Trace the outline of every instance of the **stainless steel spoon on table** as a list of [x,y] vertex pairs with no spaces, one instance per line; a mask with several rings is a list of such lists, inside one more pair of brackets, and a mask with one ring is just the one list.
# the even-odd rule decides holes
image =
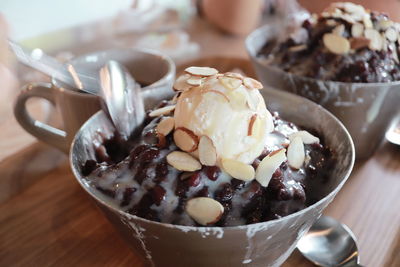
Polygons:
[[343,266],[341,267],[359,266],[359,255],[355,237],[351,230],[345,225],[330,217],[322,216],[316,221],[310,229],[300,240],[297,245],[298,250],[310,261],[319,266]]

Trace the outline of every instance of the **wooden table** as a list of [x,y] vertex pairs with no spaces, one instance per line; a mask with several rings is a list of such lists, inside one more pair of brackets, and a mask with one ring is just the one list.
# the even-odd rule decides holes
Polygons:
[[[8,140],[20,140],[25,144],[11,154],[0,150],[0,201],[0,266],[144,266],[144,261],[131,252],[116,232],[97,209],[75,180],[69,168],[66,157],[57,151],[43,144],[30,141],[31,137],[19,129],[14,131],[0,131],[2,146],[6,147]],[[358,239],[362,264],[368,266],[400,266],[400,194],[400,148],[386,143],[367,161],[358,163],[347,183],[331,205],[326,210],[325,214],[334,217],[347,224],[354,232]],[[204,22],[196,19],[189,30],[195,40],[199,41],[203,48],[202,55],[216,55],[247,57],[242,44],[244,38],[237,38],[221,35]],[[296,251],[283,266],[313,266]],[[209,42],[216,43],[211,48],[205,48]],[[11,125],[17,129],[16,122]]]

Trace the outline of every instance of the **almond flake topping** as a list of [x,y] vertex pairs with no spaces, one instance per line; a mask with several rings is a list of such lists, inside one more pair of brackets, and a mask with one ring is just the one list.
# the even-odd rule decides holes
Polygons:
[[332,33],[338,35],[338,36],[342,36],[345,30],[345,26],[342,24],[341,24],[337,26],[332,30]]
[[201,79],[203,78],[196,77],[192,77],[186,80],[186,82],[190,85],[195,86],[199,86],[201,85],[203,80]]
[[398,35],[397,31],[393,28],[389,28],[385,31],[385,35],[388,40],[392,42],[394,42],[398,39]]
[[274,172],[279,168],[282,163],[286,161],[285,149],[281,149],[270,153],[270,154],[263,158],[263,159],[258,166],[256,172],[256,179],[263,187],[267,187],[271,179]]
[[224,211],[224,207],[217,201],[211,198],[205,197],[199,197],[193,198],[188,200],[185,207],[185,210],[190,217],[194,220],[201,225],[205,226],[216,223],[221,217]]
[[392,26],[394,24],[393,21],[389,20],[380,20],[378,23],[378,28],[381,30],[385,30]]
[[217,161],[217,154],[216,149],[212,141],[209,137],[203,135],[200,139],[198,147],[199,153],[199,159],[202,164],[208,166],[215,166]]
[[187,171],[192,172],[198,170],[200,170],[202,167],[199,161],[186,152],[176,151],[174,151],[169,154],[168,154],[166,158],[169,165],[170,165],[178,170],[183,171]]
[[294,133],[288,136],[288,137],[291,142],[294,138],[299,137],[300,137],[303,143],[305,144],[309,144],[318,143],[320,142],[319,138],[313,135],[307,131],[303,130]]
[[166,136],[173,130],[174,126],[174,118],[172,117],[165,117],[159,122],[156,128],[157,132]]
[[381,50],[383,46],[383,42],[382,38],[380,34],[377,30],[371,28],[367,28],[364,32],[364,36],[370,40],[369,48],[372,50]]
[[300,45],[298,45],[290,47],[288,50],[292,52],[299,52],[304,50],[307,49],[307,46],[304,44]]
[[175,105],[169,105],[171,106],[167,106],[154,110],[151,112],[149,114],[150,117],[157,117],[163,115],[169,114],[171,112],[175,109]]
[[234,90],[241,86],[242,84],[242,80],[237,78],[227,77],[223,76],[218,79],[221,84],[227,89],[230,90]]
[[186,72],[192,75],[199,76],[210,76],[218,74],[218,70],[214,69],[216,68],[204,67],[199,67],[193,66],[185,69],[185,73]]
[[247,181],[253,180],[255,175],[255,172],[254,168],[250,165],[231,159],[222,159],[222,166],[225,171],[230,175],[235,178],[240,180]]
[[358,24],[353,24],[351,28],[351,35],[354,37],[362,37],[364,32],[364,26],[362,24],[356,23]]
[[243,75],[239,74],[241,73],[231,72],[227,72],[223,75],[227,77],[235,78],[243,80],[244,79]]
[[249,89],[262,89],[263,87],[263,85],[258,81],[254,79],[247,77],[243,79],[243,84]]
[[178,127],[180,128],[175,129],[173,137],[176,144],[181,150],[188,152],[192,152],[196,150],[198,146],[199,140],[199,139],[192,131],[188,129],[183,127]]
[[187,74],[182,74],[184,75],[179,76],[176,80],[173,85],[173,89],[176,91],[185,91],[191,88],[193,86],[189,84],[188,85],[187,80],[191,78],[191,75]]
[[348,53],[350,49],[350,42],[345,38],[332,33],[328,33],[323,35],[323,42],[326,48],[331,52],[339,55]]
[[373,28],[373,24],[370,18],[370,15],[369,14],[365,14],[363,17],[363,23],[366,29],[367,28]]
[[300,169],[303,164],[305,159],[305,155],[304,146],[302,139],[300,136],[298,136],[292,139],[288,147],[287,156],[289,166],[295,169]]

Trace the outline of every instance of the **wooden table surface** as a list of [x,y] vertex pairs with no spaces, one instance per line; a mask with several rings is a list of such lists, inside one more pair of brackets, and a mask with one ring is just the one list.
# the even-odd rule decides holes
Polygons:
[[[76,182],[71,172],[65,155],[43,144],[32,141],[30,137],[20,129],[13,131],[0,131],[1,140],[25,140],[25,145],[13,150],[12,154],[0,150],[0,205],[0,266],[144,266],[144,262],[130,250]],[[358,163],[347,183],[324,213],[347,224],[354,232],[358,239],[362,264],[366,266],[400,266],[400,148],[386,143],[367,161]],[[220,51],[223,56],[246,56],[242,43],[243,39],[220,35],[203,22],[197,22],[188,30],[204,47],[208,40],[215,42],[216,50],[204,49],[201,55],[215,55]],[[313,266],[296,251],[283,266]],[[12,126],[17,128],[15,121]],[[2,147],[8,147],[3,142]]]

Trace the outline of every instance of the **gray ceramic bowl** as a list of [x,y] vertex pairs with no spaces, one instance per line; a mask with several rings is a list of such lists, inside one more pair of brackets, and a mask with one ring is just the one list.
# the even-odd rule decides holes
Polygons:
[[92,140],[101,132],[106,135],[111,135],[113,127],[102,111],[98,112],[85,123],[76,135],[71,148],[70,161],[73,172],[77,180],[104,213],[110,221],[121,233],[123,237],[134,250],[148,260],[149,265],[156,266],[219,266],[242,266],[246,264],[250,266],[277,266],[283,263],[295,248],[297,242],[321,214],[324,208],[330,203],[346,181],[353,167],[355,155],[353,143],[350,136],[342,124],[333,116],[320,106],[306,99],[288,93],[272,90],[262,91],[270,111],[279,111],[282,117],[301,125],[316,129],[323,134],[326,144],[336,151],[338,160],[337,164],[332,170],[332,174],[328,183],[311,189],[313,196],[321,200],[305,209],[280,219],[249,225],[233,227],[203,227],[179,226],[149,221],[124,212],[113,206],[100,194],[88,185],[87,181],[82,177],[81,166],[88,159],[94,159]]
[[384,138],[385,133],[399,113],[400,91],[400,82],[386,83],[348,83],[318,80],[310,78],[294,75],[267,64],[265,60],[257,56],[259,49],[264,45],[266,41],[274,39],[277,36],[273,26],[269,25],[265,25],[249,35],[246,40],[246,47],[256,71],[259,80],[265,85],[275,89],[287,91],[307,98],[323,106],[335,115],[346,127],[353,138],[355,144],[357,159],[367,158],[372,155],[378,146]]

